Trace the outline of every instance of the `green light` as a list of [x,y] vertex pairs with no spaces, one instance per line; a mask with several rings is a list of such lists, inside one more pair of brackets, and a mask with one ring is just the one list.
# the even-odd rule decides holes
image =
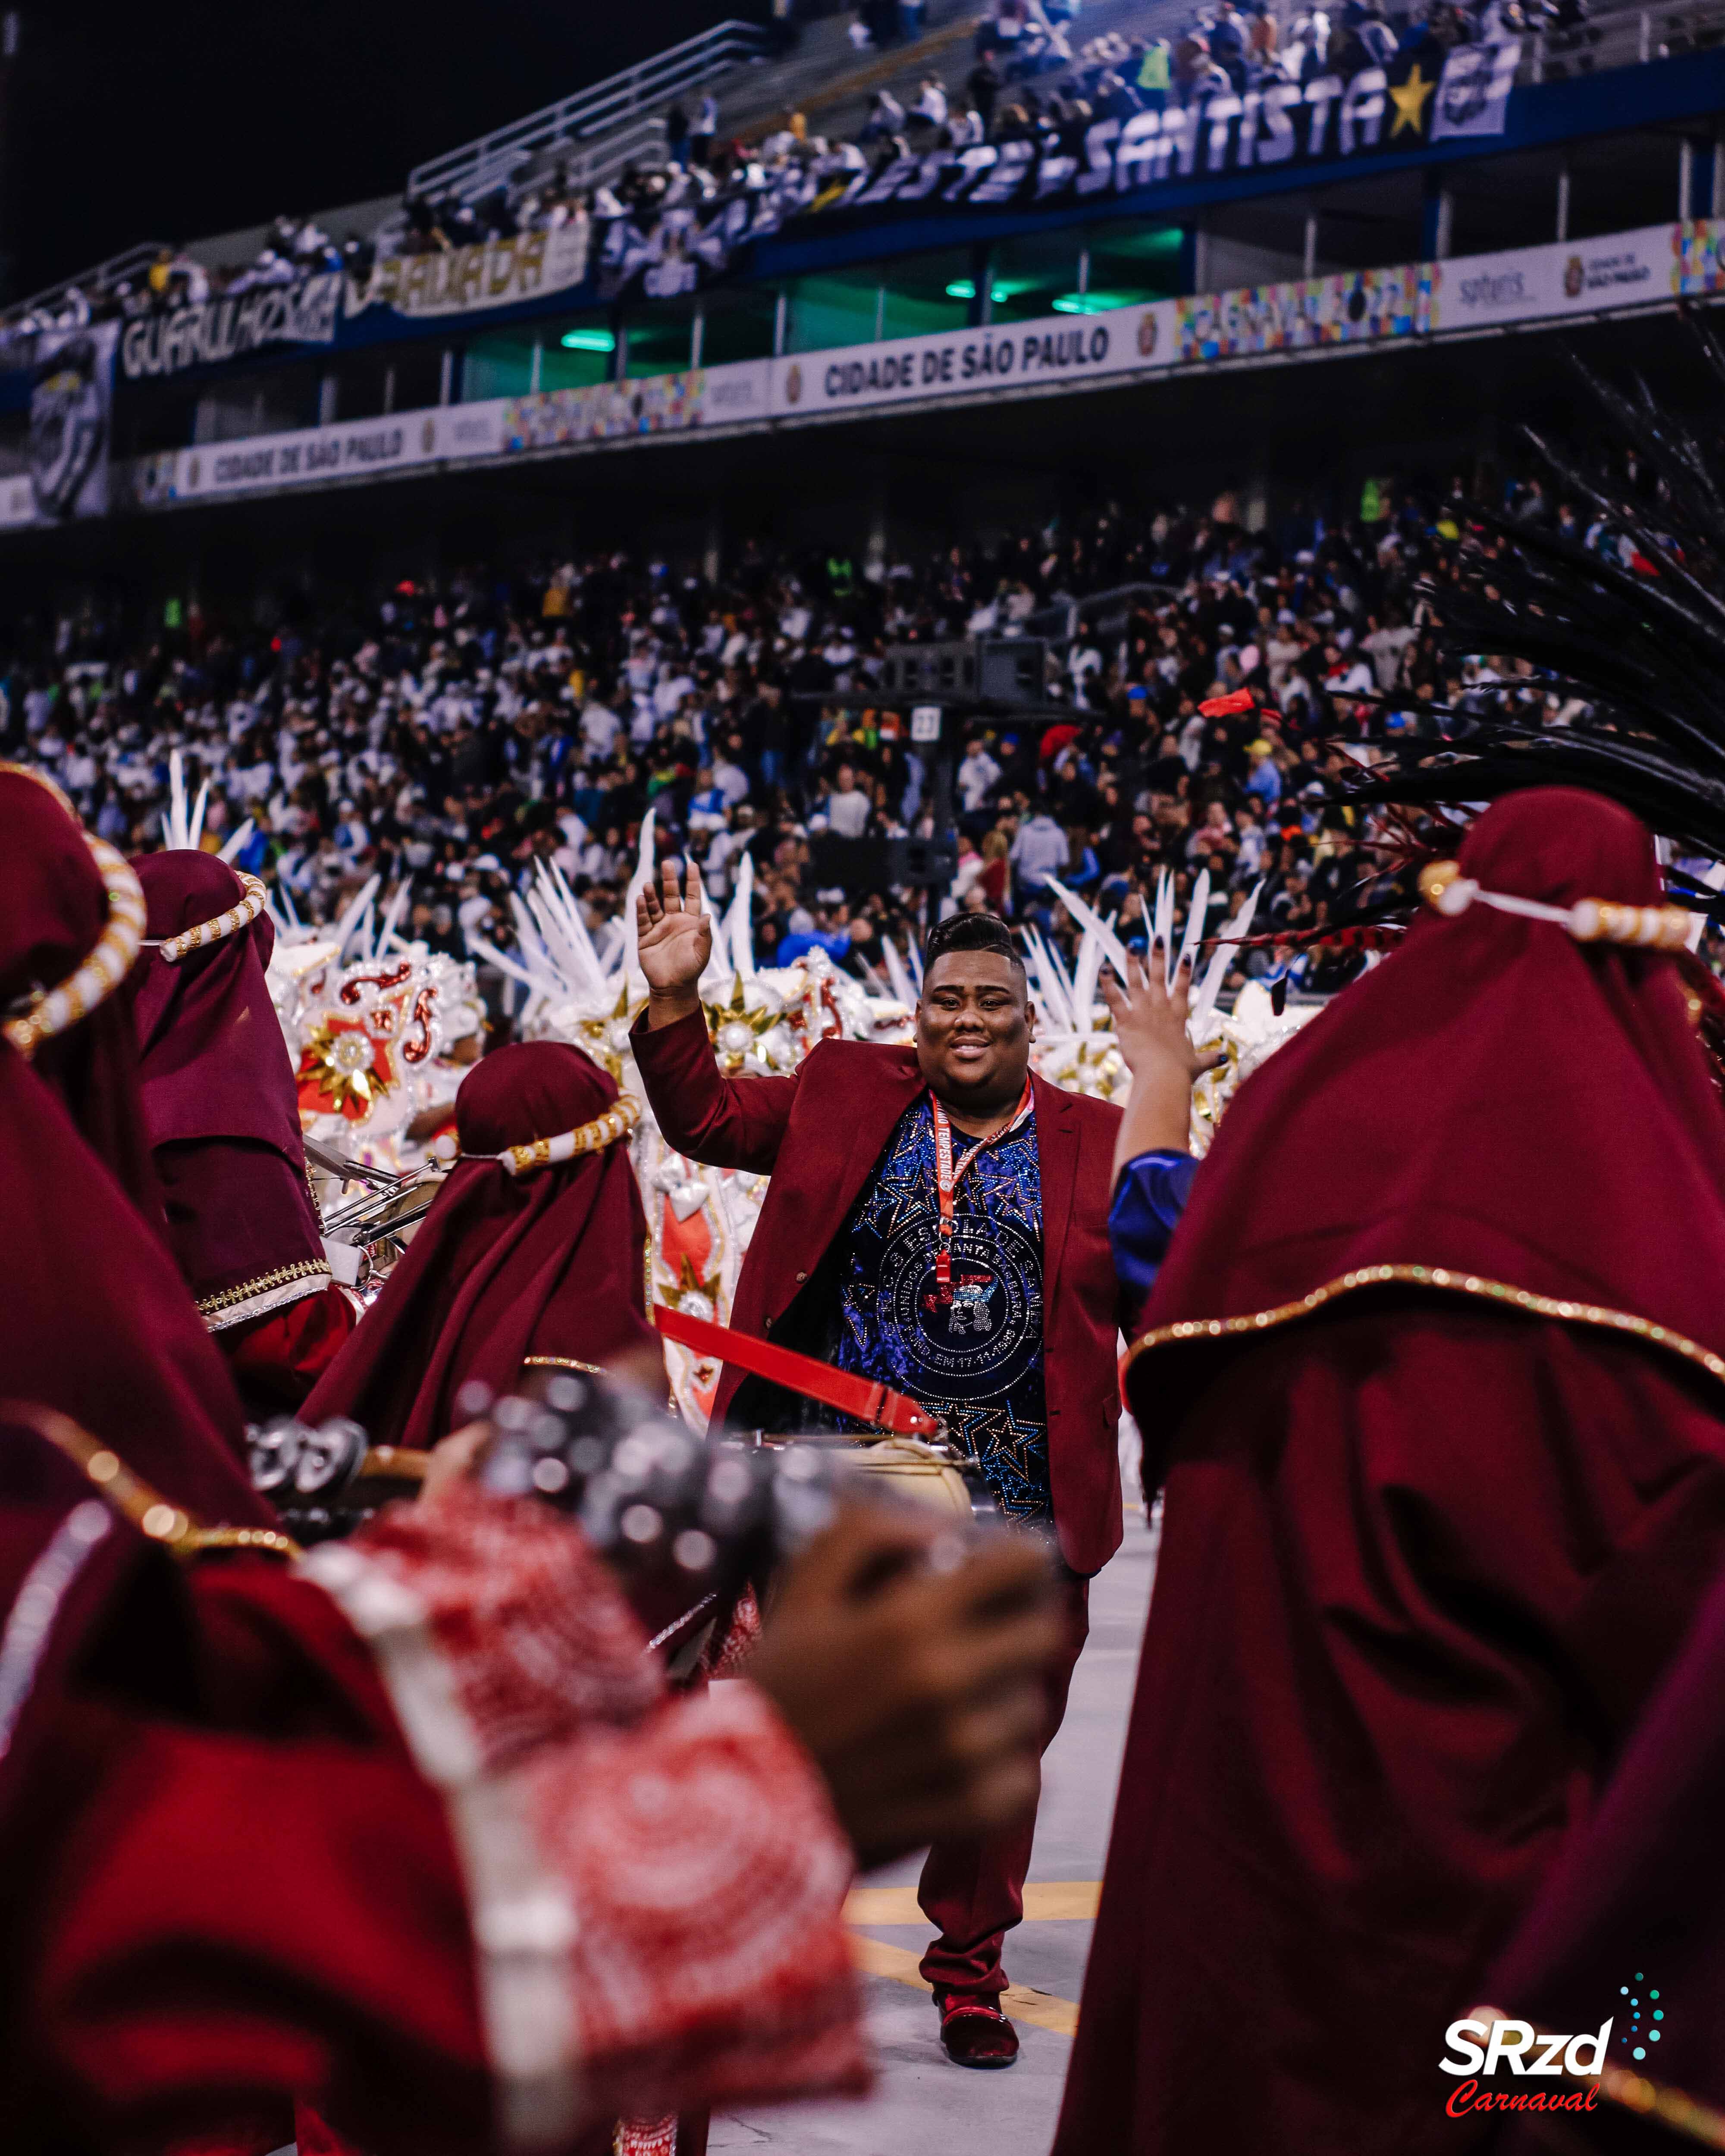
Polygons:
[[614,334],[606,329],[574,329],[563,333],[560,339],[561,345],[566,349],[609,354],[616,350],[616,341]]
[[1068,293],[1055,298],[1052,303],[1053,311],[1074,315],[1093,315],[1139,303],[1153,296],[1145,293],[1093,291],[1084,293]]
[[1163,254],[1178,252],[1183,239],[1182,228],[1158,228],[1122,237],[1110,234],[1106,241],[1106,252],[1114,255]]
[[[971,300],[976,297],[976,287],[973,280],[966,278],[948,282],[945,288],[946,295],[957,300]],[[1014,291],[1024,289],[1024,286],[995,283],[989,288],[993,304],[1003,304],[1010,298]]]

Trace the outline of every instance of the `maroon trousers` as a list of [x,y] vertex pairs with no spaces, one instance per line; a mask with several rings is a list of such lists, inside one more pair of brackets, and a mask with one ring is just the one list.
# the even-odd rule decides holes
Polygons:
[[[1023,1919],[1023,1888],[1031,1859],[1035,1821],[1034,1813],[1020,1826],[978,1839],[933,1845],[927,1857],[918,1885],[919,1906],[938,1934],[921,1961],[921,1974],[937,1991],[996,1997],[1008,1987],[1001,1959],[1004,1933]],[[1049,1673],[1043,1748],[1045,1752],[1062,1723],[1073,1670],[1088,1635],[1088,1579],[1067,1571],[1062,1574],[1067,1622],[1066,1650]]]

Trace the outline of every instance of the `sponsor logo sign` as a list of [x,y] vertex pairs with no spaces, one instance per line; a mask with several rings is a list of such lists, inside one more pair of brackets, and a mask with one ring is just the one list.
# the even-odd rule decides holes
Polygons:
[[1577,243],[1564,243],[1455,259],[1430,265],[1431,328],[1440,331],[1502,323],[1533,322],[1666,298],[1686,289],[1681,244],[1674,249],[1674,234],[1694,228],[1662,225]]

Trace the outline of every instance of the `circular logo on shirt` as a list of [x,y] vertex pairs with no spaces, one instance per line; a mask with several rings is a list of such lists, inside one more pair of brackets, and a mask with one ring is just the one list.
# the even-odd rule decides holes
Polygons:
[[1026,1374],[1040,1348],[1042,1322],[1039,1254],[1018,1224],[960,1214],[954,1227],[949,1296],[942,1294],[925,1219],[908,1221],[886,1240],[879,1270],[878,1307],[922,1366],[922,1378],[931,1389],[957,1401],[985,1400],[1008,1392]]

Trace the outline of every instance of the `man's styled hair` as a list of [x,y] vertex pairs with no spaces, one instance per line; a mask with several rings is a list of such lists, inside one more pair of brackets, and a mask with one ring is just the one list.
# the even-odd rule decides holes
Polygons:
[[1027,971],[1007,922],[988,912],[960,913],[938,922],[927,937],[923,955],[924,977],[937,959],[952,952],[988,951],[1006,957],[1022,976]]

